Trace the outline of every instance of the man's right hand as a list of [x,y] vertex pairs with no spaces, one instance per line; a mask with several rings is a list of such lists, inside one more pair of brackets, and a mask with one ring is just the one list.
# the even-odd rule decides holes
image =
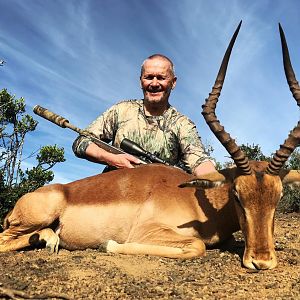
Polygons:
[[134,168],[134,165],[137,165],[142,163],[139,159],[129,154],[115,154],[109,153],[109,155],[107,155],[107,159],[106,162],[111,166],[113,166],[117,168]]
[[137,165],[142,163],[142,161],[135,157],[129,154],[114,154],[106,151],[95,144],[93,143],[92,143],[87,147],[86,152],[86,156],[88,160],[98,163],[104,163],[117,168],[134,168],[134,165]]

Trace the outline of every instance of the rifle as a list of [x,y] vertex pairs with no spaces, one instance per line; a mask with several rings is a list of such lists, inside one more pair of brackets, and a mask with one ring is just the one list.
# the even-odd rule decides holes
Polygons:
[[168,165],[170,165],[168,162],[158,157],[150,152],[148,152],[136,143],[126,138],[124,138],[121,143],[120,145],[121,149],[125,151],[125,152],[143,159],[145,161],[151,163],[160,163]]
[[124,138],[121,143],[120,146],[125,152],[137,157],[148,163],[160,163],[178,168],[188,173],[191,173],[190,169],[185,166],[182,162],[180,162],[174,165],[160,158],[154,154],[143,149],[141,146],[134,142],[126,138]]
[[121,149],[108,144],[97,137],[92,133],[88,131],[80,129],[72,124],[65,118],[50,111],[49,110],[38,105],[33,108],[34,113],[55,124],[63,128],[68,128],[78,133],[83,136],[88,137],[91,141],[104,150],[114,154],[130,154],[138,158],[143,164],[152,163],[160,163],[182,169],[187,172],[190,172],[185,166],[181,165],[173,165],[151,153],[146,151],[136,143],[126,138],[122,141],[120,145]]

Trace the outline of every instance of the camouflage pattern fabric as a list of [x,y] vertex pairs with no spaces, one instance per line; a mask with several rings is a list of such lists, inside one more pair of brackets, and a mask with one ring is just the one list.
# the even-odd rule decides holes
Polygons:
[[[100,116],[85,129],[91,132],[105,142],[112,142],[113,146],[119,147],[122,140],[127,138],[135,142],[147,151],[156,154],[161,158],[173,164],[177,164],[180,160],[192,171],[201,163],[208,160],[212,160],[205,151],[200,138],[197,132],[195,124],[185,116],[178,112],[174,107],[170,106],[166,112],[161,116],[146,116],[143,107],[143,100],[126,100],[114,105]],[[75,141],[73,145],[73,150],[76,156],[83,158],[85,157],[85,151],[90,142],[87,137],[79,136]]]

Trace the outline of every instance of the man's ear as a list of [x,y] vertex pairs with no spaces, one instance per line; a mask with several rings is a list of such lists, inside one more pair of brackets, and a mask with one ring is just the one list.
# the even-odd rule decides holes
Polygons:
[[176,75],[173,79],[172,86],[172,91],[175,87],[177,82],[177,78]]
[[284,170],[284,169],[280,171],[279,175],[282,181],[283,185],[288,185],[292,187],[295,186],[300,186],[300,170]]

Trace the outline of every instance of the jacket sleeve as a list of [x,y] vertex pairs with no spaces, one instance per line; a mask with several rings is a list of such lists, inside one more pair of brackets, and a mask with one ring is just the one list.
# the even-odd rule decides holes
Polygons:
[[178,138],[181,150],[183,163],[188,166],[191,170],[193,172],[197,166],[206,161],[212,161],[213,165],[216,162],[209,156],[204,147],[200,137],[197,131],[196,126],[192,121],[185,117],[184,116],[180,122]]
[[[84,129],[87,131],[92,133],[99,138],[107,143],[111,142],[114,138],[116,130],[117,124],[117,105],[114,105],[98,117],[89,125]],[[88,137],[80,135],[75,140],[72,145],[72,149],[75,155],[80,158],[86,158],[86,150],[90,143],[92,143]]]

